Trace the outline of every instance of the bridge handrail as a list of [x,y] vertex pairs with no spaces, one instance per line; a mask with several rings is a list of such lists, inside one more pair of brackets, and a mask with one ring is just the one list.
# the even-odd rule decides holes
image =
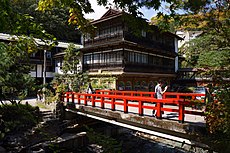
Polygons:
[[[154,97],[154,93],[156,92],[139,91],[128,91],[112,90],[96,90],[95,93],[98,94],[102,94],[117,95],[121,95],[125,96],[126,95],[134,96],[149,97]],[[195,100],[197,96],[198,97],[205,97],[205,94],[195,93],[186,93],[170,92],[165,92],[163,95],[163,99],[168,98],[175,98],[179,100],[180,99],[190,99]],[[200,101],[200,102],[204,102],[204,99],[203,99],[201,100]]]
[[[144,114],[143,111],[145,109],[157,110],[156,116],[156,118],[161,119],[162,117],[162,111],[174,112],[178,112],[179,114],[178,118],[179,122],[183,123],[185,114],[190,114],[203,116],[204,112],[200,111],[192,110],[194,111],[185,110],[185,106],[189,106],[192,104],[197,104],[195,103],[185,99],[170,98],[164,99],[158,99],[151,97],[131,96],[116,95],[104,94],[92,94],[82,93],[70,92],[66,92],[62,98],[62,99],[64,103],[65,99],[68,104],[77,104],[82,104],[81,101],[83,101],[83,105],[88,106],[90,101],[92,107],[96,107],[95,103],[100,103],[100,108],[104,109],[106,103],[111,105],[111,110],[115,111],[115,107],[118,105],[122,105],[123,107],[123,111],[124,113],[128,113],[128,107],[134,107],[138,108],[138,113],[141,117]],[[179,109],[171,108],[164,108],[162,104],[167,104],[176,105],[180,108]],[[155,106],[151,105],[145,105],[145,103],[153,103],[157,104]],[[75,103],[75,99],[76,100],[78,101]],[[130,103],[131,101],[135,103]]]

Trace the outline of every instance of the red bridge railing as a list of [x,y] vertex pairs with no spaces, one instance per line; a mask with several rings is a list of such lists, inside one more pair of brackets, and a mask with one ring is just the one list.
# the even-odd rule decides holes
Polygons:
[[[96,94],[102,94],[115,95],[132,96],[150,97],[154,97],[154,93],[156,92],[152,92],[136,91],[127,91],[111,90],[95,90]],[[186,93],[170,92],[165,92],[163,95],[163,99],[170,98],[179,99],[177,100],[182,99],[197,100],[197,97],[205,97],[205,94],[191,93]],[[204,102],[204,98],[198,101],[203,102]]]
[[[159,99],[153,98],[153,92],[148,92],[126,91],[115,91],[103,90],[99,90],[94,94],[81,93],[71,92],[66,92],[62,98],[64,98],[62,100],[68,104],[77,105],[75,104],[96,107],[98,107],[102,109],[109,109],[113,111],[116,111],[116,106],[122,106],[122,110],[118,110],[123,112],[125,113],[129,113],[128,111],[130,107],[133,107],[138,109],[138,114],[141,116],[145,115],[144,114],[144,109],[155,110],[156,112],[156,118],[161,119],[162,117],[162,112],[166,111],[169,112],[176,112],[179,114],[178,117],[178,121],[182,123],[184,122],[184,120],[185,114],[189,114],[203,116],[204,112],[196,110],[185,110],[186,105],[187,106],[196,105],[196,102],[186,99],[185,98],[181,99],[181,97],[186,96],[190,96],[193,98],[199,96],[203,96],[203,94],[196,94],[174,93],[165,93],[164,97],[167,97],[164,99]],[[170,105],[175,106],[179,106],[176,108],[165,108],[162,104]],[[105,108],[105,104],[109,104],[111,106],[106,108]],[[147,105],[150,103],[154,103],[156,105]],[[168,95],[171,98],[167,98]]]

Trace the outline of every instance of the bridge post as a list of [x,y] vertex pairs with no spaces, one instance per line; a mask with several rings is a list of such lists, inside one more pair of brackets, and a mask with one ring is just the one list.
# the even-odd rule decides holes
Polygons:
[[154,98],[154,94],[155,93],[151,92],[150,97],[153,98]]
[[78,103],[79,105],[81,100],[80,99],[80,95],[78,93],[77,96]]
[[139,101],[139,115],[142,116],[143,114],[143,108],[142,105],[143,107],[143,102],[141,101]]
[[104,97],[101,97],[101,108],[104,109]]
[[115,111],[113,110],[115,110],[115,106],[114,101],[115,103],[115,98],[111,98],[111,110]]
[[177,100],[181,99],[180,98],[180,95],[176,95]]
[[161,107],[161,103],[159,102],[156,103],[157,107],[157,108],[156,112],[157,110],[156,114],[156,118],[161,119],[162,117]]
[[184,123],[184,106],[182,101],[179,101],[179,123]]
[[68,92],[66,93],[67,105],[69,102],[69,93]]
[[75,99],[74,95],[75,96],[73,91],[72,94],[72,102],[74,105],[74,97]]
[[128,113],[128,112],[127,99],[123,99],[124,103],[124,113]]
[[87,95],[84,95],[84,105],[87,106]]
[[93,96],[92,97],[92,107],[95,107],[95,98],[97,97]]

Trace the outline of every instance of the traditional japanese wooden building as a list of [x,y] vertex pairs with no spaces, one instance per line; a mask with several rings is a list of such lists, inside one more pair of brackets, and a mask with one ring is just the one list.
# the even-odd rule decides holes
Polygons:
[[122,11],[110,9],[99,19],[91,22],[95,28],[95,32],[92,34],[88,34],[84,36],[83,45],[84,46],[81,50],[83,54],[83,71],[87,72],[92,79],[104,83],[108,83],[108,88],[114,88],[122,90],[152,90],[155,83],[158,79],[162,79],[168,82],[176,77],[176,72],[178,68],[178,48],[177,41],[183,38],[169,32],[161,32],[155,25],[149,25],[143,18],[135,19],[132,16]]

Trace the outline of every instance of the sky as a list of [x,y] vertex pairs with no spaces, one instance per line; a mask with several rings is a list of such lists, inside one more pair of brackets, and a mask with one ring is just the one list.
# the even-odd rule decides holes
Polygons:
[[[95,0],[89,0],[94,11],[94,13],[86,14],[85,17],[87,18],[96,20],[100,18],[108,9],[107,9],[103,6],[99,6],[97,5],[97,1]],[[141,8],[140,10],[143,14],[144,15],[143,18],[145,18],[149,20],[149,22],[151,18],[156,15],[156,11],[155,11],[152,9],[150,9],[150,10],[144,7],[145,8]]]

